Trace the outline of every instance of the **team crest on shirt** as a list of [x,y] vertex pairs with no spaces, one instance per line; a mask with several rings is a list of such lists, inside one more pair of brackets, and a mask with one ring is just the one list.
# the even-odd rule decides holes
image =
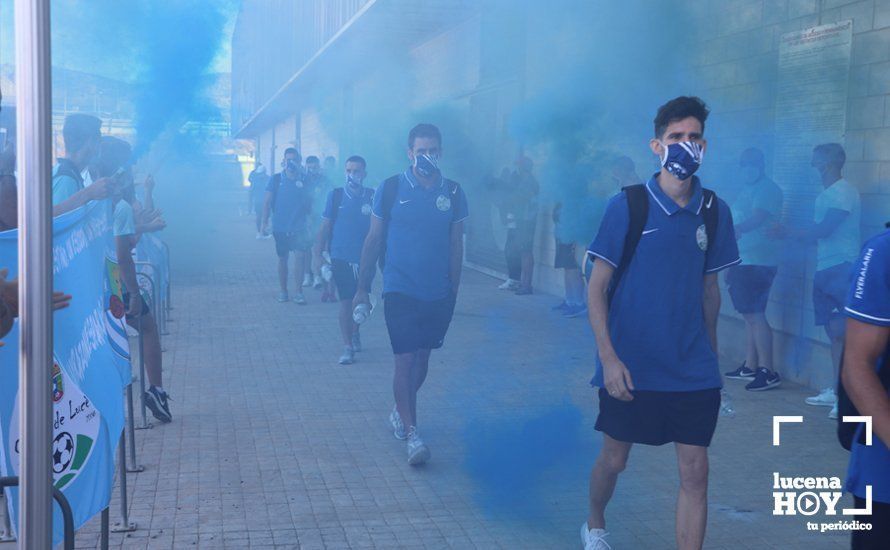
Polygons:
[[708,237],[704,223],[697,228],[696,233],[696,241],[699,248],[703,251],[707,251],[708,247]]
[[451,207],[451,199],[444,195],[440,195],[436,201],[436,205],[439,210],[444,212],[449,210]]
[[361,209],[361,213],[364,215],[370,215],[372,209],[370,204],[363,204],[362,208]]

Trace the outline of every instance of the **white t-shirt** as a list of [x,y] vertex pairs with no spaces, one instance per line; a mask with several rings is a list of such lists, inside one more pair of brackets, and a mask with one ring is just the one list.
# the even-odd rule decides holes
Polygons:
[[854,186],[844,179],[840,179],[821,192],[816,198],[814,219],[817,224],[823,221],[829,209],[837,209],[850,213],[829,236],[818,240],[817,247],[817,272],[845,262],[854,262],[857,258],[861,243],[860,231],[861,213],[861,205],[859,192]]

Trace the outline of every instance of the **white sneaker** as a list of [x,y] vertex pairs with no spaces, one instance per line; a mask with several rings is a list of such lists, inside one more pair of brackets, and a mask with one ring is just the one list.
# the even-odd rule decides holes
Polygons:
[[408,430],[407,439],[408,464],[414,466],[419,465],[428,461],[430,457],[430,453],[429,449],[424,443],[418,435],[415,427],[411,426]]
[[519,288],[519,281],[514,280],[509,278],[496,288],[503,290],[515,290]]
[[584,546],[584,550],[611,550],[611,546],[604,540],[608,535],[607,531],[603,529],[588,529],[588,525],[586,521],[581,528],[581,533],[582,543]]
[[340,357],[338,361],[339,365],[348,365],[354,363],[354,351],[349,347],[345,347],[343,353]]
[[836,402],[830,411],[828,417],[831,419],[837,419],[838,417],[838,406]]
[[818,395],[811,397],[805,399],[806,404],[814,406],[823,406],[836,407],[837,397],[833,388],[824,388]]
[[399,414],[396,407],[394,406],[389,418],[390,423],[393,429],[393,434],[395,438],[399,440],[403,440],[407,439],[407,435],[403,424]]
[[302,284],[303,287],[307,287],[312,286],[312,278],[310,274],[306,273],[304,276]]

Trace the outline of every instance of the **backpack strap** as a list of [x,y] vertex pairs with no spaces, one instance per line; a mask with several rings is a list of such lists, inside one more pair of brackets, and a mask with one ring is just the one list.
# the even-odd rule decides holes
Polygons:
[[332,201],[331,216],[329,219],[331,226],[335,223],[337,218],[339,209],[342,204],[343,200],[344,190],[341,186],[332,190]]
[[714,191],[703,187],[703,198],[702,213],[708,245],[708,250],[715,243],[718,221],[718,214],[719,210],[717,197]]
[[52,178],[53,183],[55,183],[59,177],[71,177],[78,185],[79,189],[84,189],[84,183],[82,175],[77,171],[73,163],[66,159],[60,159],[57,165],[57,168]]
[[273,212],[275,209],[277,198],[279,188],[281,184],[281,173],[276,173],[271,177],[270,184],[270,191],[272,194],[272,200],[270,206],[270,208]]
[[382,186],[383,186],[382,207],[383,220],[388,223],[390,220],[393,207],[397,196],[400,179],[400,175],[396,175],[385,180]]
[[389,224],[393,207],[396,200],[400,181],[400,175],[396,175],[386,179],[377,191],[383,193],[381,201],[382,218],[384,223],[384,232],[381,245],[380,253],[378,257],[378,265],[382,272],[383,268],[384,270],[388,235]]
[[637,184],[621,188],[625,194],[629,211],[629,217],[628,228],[620,261],[614,271],[607,295],[608,300],[610,304],[620,281],[627,269],[641,238],[648,216],[649,205],[647,191],[644,184]]

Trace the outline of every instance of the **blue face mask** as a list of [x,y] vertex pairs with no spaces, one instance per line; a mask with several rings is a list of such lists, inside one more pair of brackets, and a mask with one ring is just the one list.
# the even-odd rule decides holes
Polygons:
[[701,165],[703,156],[703,149],[701,145],[694,142],[688,141],[684,142],[673,143],[669,145],[662,144],[664,151],[662,155],[661,163],[664,168],[675,177],[680,180],[685,180],[692,176]]
[[415,163],[414,165],[419,174],[425,177],[430,177],[439,173],[438,162],[438,158],[428,155],[415,156]]

